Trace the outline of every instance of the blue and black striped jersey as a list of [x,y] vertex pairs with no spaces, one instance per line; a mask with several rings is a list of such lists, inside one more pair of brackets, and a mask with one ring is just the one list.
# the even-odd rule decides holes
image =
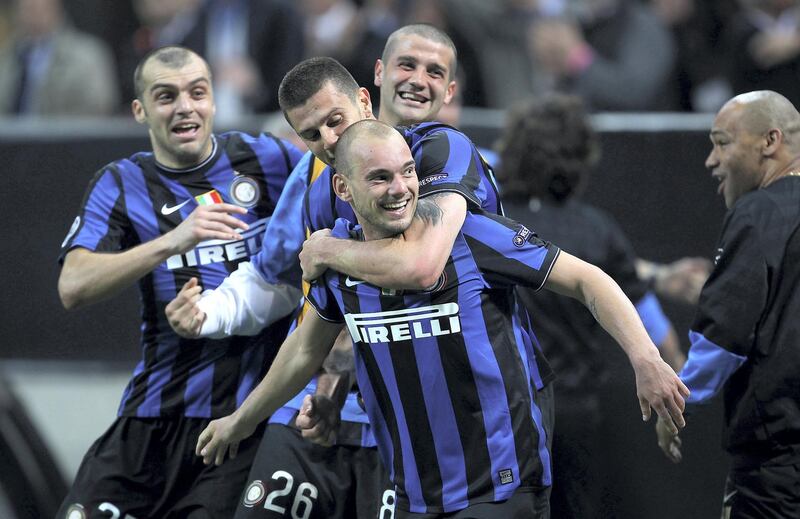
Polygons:
[[264,231],[288,176],[301,157],[301,152],[289,143],[267,134],[251,135],[239,132],[230,132],[215,137],[212,155],[201,164],[188,170],[172,170],[157,164],[152,153],[140,153],[107,165],[97,173],[88,188],[80,212],[62,246],[61,261],[68,251],[78,247],[98,252],[119,252],[152,240],[174,229],[200,204],[226,202],[248,207],[248,213],[239,217],[251,226],[239,241],[208,240],[186,253],[170,257],[139,281],[142,309],[142,357],[122,398],[118,414],[125,416],[154,417],[160,416],[217,417],[229,414],[239,405],[263,376],[276,349],[283,340],[288,323],[285,319],[254,337],[235,336],[222,340],[187,340],[176,335],[167,322],[164,309],[190,277],[197,277],[205,289],[216,288],[229,273],[260,250]]
[[[346,323],[354,342],[357,378],[382,457],[398,490],[398,506],[413,512],[437,513],[455,511],[477,503],[503,500],[519,489],[546,486],[549,482],[545,436],[540,413],[533,399],[533,386],[525,351],[518,348],[518,329],[512,316],[514,303],[513,287],[518,284],[536,288],[543,286],[560,250],[517,223],[479,210],[468,215],[438,284],[427,291],[391,291],[329,270],[311,289],[308,299],[324,320]],[[339,220],[332,233],[339,238],[357,238],[360,230],[345,220]]]
[[[468,202],[468,211],[481,210],[494,214],[503,214],[493,173],[469,138],[459,131],[442,123],[428,122],[405,128],[399,128],[410,148],[416,164],[419,181],[419,196],[423,197],[445,192],[460,193]],[[318,174],[321,181],[312,184],[306,192],[304,207],[305,224],[309,232],[332,227],[337,218],[343,218],[355,222],[356,218],[349,204],[338,199],[333,192],[331,181],[333,170],[329,167]],[[526,308],[515,303],[513,313],[519,327],[519,346],[528,352],[532,379],[538,390],[555,378],[553,372],[546,360],[534,333]]]

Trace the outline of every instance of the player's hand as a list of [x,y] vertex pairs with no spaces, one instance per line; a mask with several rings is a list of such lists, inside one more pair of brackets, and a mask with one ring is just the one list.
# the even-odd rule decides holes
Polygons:
[[240,442],[254,433],[256,427],[248,425],[239,419],[239,415],[234,413],[225,417],[211,421],[199,436],[195,451],[196,455],[203,457],[204,464],[208,465],[212,463],[218,466],[224,462],[227,453],[231,459],[236,457]]
[[296,419],[296,425],[301,431],[303,437],[315,443],[326,446],[330,446],[334,444],[337,438],[337,433],[340,422],[340,410],[333,401],[325,395],[316,394],[305,396],[303,403]]
[[330,240],[336,240],[331,235],[330,229],[321,229],[311,234],[308,239],[304,242],[299,257],[303,274],[303,279],[307,281],[312,281],[320,277],[327,268],[324,261],[326,254],[330,249]]
[[237,230],[246,230],[250,227],[244,222],[233,216],[233,214],[245,214],[247,209],[231,204],[223,203],[198,206],[189,216],[174,229],[165,235],[170,241],[171,247],[176,254],[182,254],[190,250],[202,241],[214,239],[225,240],[238,240],[243,238]]
[[200,286],[197,278],[191,278],[188,282],[184,284],[181,290],[172,301],[167,304],[165,311],[167,319],[170,325],[177,334],[186,338],[195,338],[199,337],[202,326],[206,318],[206,314],[199,308],[198,303],[201,297],[202,287]]
[[711,262],[705,258],[693,257],[685,257],[671,263],[657,267],[654,278],[654,287],[657,293],[663,296],[692,305],[697,303],[701,290],[709,276],[712,266]]
[[664,426],[675,436],[685,425],[683,414],[685,407],[685,400],[690,394],[689,390],[667,363],[662,360],[655,354],[635,361],[633,365],[636,376],[637,395],[639,399],[643,420],[648,421],[651,416],[651,408],[655,410],[657,414],[664,422]]
[[678,434],[673,434],[663,420],[659,418],[656,423],[656,432],[659,446],[666,456],[674,463],[679,463],[682,459],[682,454],[680,448],[682,443]]

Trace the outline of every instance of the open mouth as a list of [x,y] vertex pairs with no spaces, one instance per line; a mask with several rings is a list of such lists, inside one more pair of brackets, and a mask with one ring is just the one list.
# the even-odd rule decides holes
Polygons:
[[398,95],[402,100],[407,101],[418,104],[423,104],[428,103],[429,99],[423,96],[410,92],[399,92]]
[[381,208],[391,214],[398,216],[402,215],[404,213],[410,202],[410,200],[404,200],[395,202],[381,204]]
[[719,183],[717,191],[718,194],[722,194],[724,189],[725,181],[725,177],[721,175],[720,175],[715,176],[715,177]]
[[173,126],[171,130],[172,133],[180,137],[189,138],[196,136],[199,130],[200,126],[195,123],[183,123]]

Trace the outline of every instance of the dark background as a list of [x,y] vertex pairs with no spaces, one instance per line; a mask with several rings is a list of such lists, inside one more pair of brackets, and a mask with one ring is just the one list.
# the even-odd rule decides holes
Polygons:
[[[135,287],[106,303],[68,313],[61,307],[56,290],[59,247],[77,213],[86,187],[94,172],[108,162],[149,147],[145,131],[134,129],[121,132],[99,132],[92,134],[52,131],[43,136],[23,131],[7,131],[0,135],[0,150],[3,235],[2,244],[2,319],[0,359],[87,360],[130,363],[131,369],[138,357],[139,299]],[[702,166],[709,149],[707,128],[700,130],[602,131],[603,158],[592,176],[584,199],[613,213],[643,258],[668,262],[686,255],[712,258],[725,207],[716,193],[716,183]],[[617,350],[609,352],[618,373],[604,396],[606,422],[597,430],[607,448],[602,454],[606,464],[606,502],[617,518],[702,518],[719,516],[726,461],[719,445],[721,406],[718,402],[690,416],[684,439],[684,462],[673,466],[657,448],[652,424],[642,424],[634,391],[633,374],[623,355]],[[687,348],[686,332],[691,322],[693,309],[663,300],[666,309]],[[464,127],[479,144],[490,147],[498,130],[490,127]],[[546,240],[546,229],[537,229]]]

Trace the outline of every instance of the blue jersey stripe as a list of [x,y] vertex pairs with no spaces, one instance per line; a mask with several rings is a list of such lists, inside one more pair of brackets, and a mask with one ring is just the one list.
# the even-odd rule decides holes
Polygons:
[[729,377],[746,361],[747,357],[735,354],[714,343],[698,332],[690,331],[689,335],[691,344],[687,360],[680,373],[680,377],[692,393],[685,401],[689,404],[701,404],[706,403],[717,394]]

